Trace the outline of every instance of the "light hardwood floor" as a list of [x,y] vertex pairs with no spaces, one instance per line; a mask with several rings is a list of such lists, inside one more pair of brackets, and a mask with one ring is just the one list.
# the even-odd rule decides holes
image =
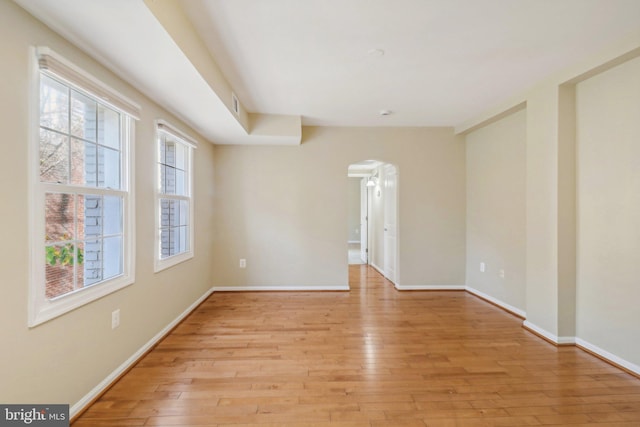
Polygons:
[[215,293],[74,423],[74,427],[125,426],[388,426],[526,426],[531,425],[640,426],[640,380],[574,347],[555,347],[523,329],[517,318],[465,292],[398,292],[373,269],[363,266],[350,266],[351,292],[311,292]]

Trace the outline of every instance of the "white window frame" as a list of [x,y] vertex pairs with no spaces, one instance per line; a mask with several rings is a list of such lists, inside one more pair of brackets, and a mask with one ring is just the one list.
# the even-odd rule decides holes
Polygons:
[[[135,235],[134,176],[131,172],[134,158],[133,146],[134,138],[134,122],[139,119],[140,107],[135,103],[46,47],[31,47],[30,52],[32,83],[30,97],[31,107],[30,111],[29,142],[29,165],[28,169],[29,183],[30,261],[28,327],[34,327],[134,283],[135,279]],[[40,119],[39,114],[41,73],[51,76],[75,90],[98,100],[121,114],[121,190],[117,190],[123,197],[123,274],[51,299],[46,298],[45,253],[45,193],[54,191],[65,192],[65,189],[74,192],[82,192],[83,187],[66,184],[41,183],[40,178]]]
[[[193,258],[195,253],[195,233],[194,212],[195,208],[194,197],[194,153],[198,143],[193,139],[164,120],[158,119],[156,123],[155,160],[155,190],[154,211],[155,217],[154,272],[157,273]],[[161,251],[161,214],[160,199],[167,199],[187,201],[189,206],[188,231],[189,240],[187,250],[163,259]],[[185,176],[187,191],[187,195],[183,196],[162,193],[161,178],[161,159],[160,155],[161,139],[163,136],[170,137],[175,141],[184,145],[186,149],[186,156],[185,161],[187,170]]]

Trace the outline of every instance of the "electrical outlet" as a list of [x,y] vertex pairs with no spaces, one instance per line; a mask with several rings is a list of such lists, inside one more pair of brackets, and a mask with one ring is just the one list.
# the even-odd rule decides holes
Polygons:
[[484,273],[486,269],[486,266],[484,262],[481,262],[480,265],[480,272],[483,272]]
[[505,273],[504,269],[500,269],[502,270],[499,270],[499,277],[501,278],[505,278]]
[[239,267],[243,269],[246,268],[246,259],[240,259],[239,262]]
[[113,329],[117,328],[120,324],[120,309],[118,309],[114,311],[113,310],[111,319],[112,321],[112,329]]

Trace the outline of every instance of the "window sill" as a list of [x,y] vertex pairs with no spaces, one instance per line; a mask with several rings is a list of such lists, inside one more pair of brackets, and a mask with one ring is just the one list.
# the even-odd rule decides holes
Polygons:
[[189,260],[194,257],[193,250],[189,252],[181,253],[162,260],[156,259],[154,267],[154,273],[158,273],[162,271]]
[[124,288],[134,283],[134,278],[132,274],[128,276],[119,276],[110,280],[77,290],[71,293],[56,298],[51,300],[47,299],[43,296],[39,300],[35,298],[30,298],[34,303],[30,308],[29,321],[28,326],[32,328],[55,318],[105,296]]

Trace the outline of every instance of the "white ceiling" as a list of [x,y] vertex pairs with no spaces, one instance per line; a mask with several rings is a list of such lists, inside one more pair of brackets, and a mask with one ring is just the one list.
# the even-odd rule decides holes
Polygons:
[[[279,139],[273,133],[266,139],[245,130],[225,106],[225,97],[215,91],[204,72],[153,13],[154,5],[170,2],[179,4],[189,19],[189,31],[195,31],[246,110],[253,113],[301,116],[303,124],[350,126],[456,126],[532,85],[542,78],[612,44],[637,30],[640,24],[640,0],[147,0],[146,4],[141,0],[14,0],[186,122],[205,136],[219,143],[271,143]],[[383,49],[384,56],[369,55],[371,49]],[[393,111],[392,115],[379,116],[382,109]]]
[[[640,0],[267,0],[184,0],[183,4],[195,26],[247,108],[251,111],[302,115],[304,124],[359,126],[391,125],[428,126],[453,126],[467,120],[560,68],[612,43],[640,26]],[[383,49],[382,57],[368,55],[371,49]],[[394,114],[380,118],[379,110],[390,109]]]

